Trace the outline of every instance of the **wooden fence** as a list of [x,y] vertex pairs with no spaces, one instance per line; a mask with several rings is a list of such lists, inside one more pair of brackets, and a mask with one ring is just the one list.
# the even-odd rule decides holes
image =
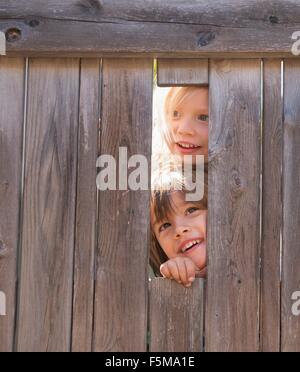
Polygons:
[[[173,7],[160,4],[158,14],[149,2],[138,1],[128,14],[120,2],[68,1],[58,5],[54,0],[36,10],[33,1],[10,2],[0,19],[1,30],[6,31],[8,56],[0,58],[0,290],[6,297],[6,316],[0,316],[0,351],[155,351],[300,351],[300,317],[293,314],[293,293],[300,290],[300,199],[298,192],[300,185],[300,60],[291,54],[285,36],[295,30],[299,6],[292,10],[292,3],[264,1],[267,16],[261,16],[261,1],[239,1],[241,12],[236,14],[236,4],[226,1],[215,8],[203,1],[186,3],[185,15],[191,23],[183,23],[178,11],[184,6],[176,0]],[[128,155],[144,154],[150,162],[152,134],[153,56],[158,57],[158,82],[161,86],[200,84],[210,84],[210,139],[208,248],[209,272],[206,282],[198,279],[191,290],[162,279],[148,280],[148,268],[150,232],[149,191],[116,191],[98,192],[96,186],[96,159],[101,154],[109,154],[117,158],[120,145],[128,148]],[[222,43],[242,37],[246,29],[254,31],[250,38],[227,51]],[[205,18],[195,18],[206,5]],[[172,36],[163,40],[167,27]],[[223,9],[222,26],[217,26]],[[173,21],[169,26],[167,20],[173,14]]]

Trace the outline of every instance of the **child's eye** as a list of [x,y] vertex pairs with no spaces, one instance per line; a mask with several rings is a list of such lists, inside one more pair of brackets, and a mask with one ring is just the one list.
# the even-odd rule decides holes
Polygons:
[[199,115],[198,117],[197,115],[197,120],[202,121],[208,121],[209,117],[208,115]]
[[166,223],[162,225],[161,225],[159,229],[159,232],[163,232],[165,230],[172,225],[170,223]]
[[171,116],[175,119],[179,119],[180,117],[180,112],[176,110],[173,111],[173,116]]
[[191,214],[199,210],[199,208],[195,207],[190,207],[192,208],[188,208],[186,212],[187,215]]

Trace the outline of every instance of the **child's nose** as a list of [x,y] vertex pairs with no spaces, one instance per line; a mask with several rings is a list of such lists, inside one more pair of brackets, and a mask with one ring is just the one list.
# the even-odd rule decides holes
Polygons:
[[182,121],[182,122],[179,126],[178,130],[179,134],[188,135],[193,135],[194,133],[194,129],[191,120],[187,120],[189,119]]
[[179,226],[176,230],[176,238],[178,238],[182,236],[184,234],[189,232],[190,231],[189,227],[183,226]]

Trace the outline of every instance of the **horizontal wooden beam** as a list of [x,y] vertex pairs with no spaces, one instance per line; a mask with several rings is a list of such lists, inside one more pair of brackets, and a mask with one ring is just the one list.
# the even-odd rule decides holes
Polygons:
[[7,46],[8,56],[20,55],[37,56],[113,56],[117,53],[122,56],[135,54],[137,56],[169,57],[175,54],[179,57],[247,57],[252,56],[293,57],[291,50],[293,45],[292,34],[300,29],[300,4],[298,0],[216,0],[208,2],[207,0],[184,0],[161,1],[155,0],[66,0],[62,1],[52,0],[45,2],[37,0],[13,0],[0,7],[0,31],[5,32],[8,40]]

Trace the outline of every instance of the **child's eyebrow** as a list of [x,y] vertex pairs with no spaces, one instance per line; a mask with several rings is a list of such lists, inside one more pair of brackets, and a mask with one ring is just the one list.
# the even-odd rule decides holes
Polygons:
[[[197,106],[196,110],[207,111],[209,110],[209,107],[205,105],[197,105]],[[180,106],[176,106],[171,110],[174,111],[178,111],[183,110],[183,109],[182,105],[178,105]]]
[[179,208],[184,208],[192,205],[194,206],[197,204],[194,202],[190,201],[182,200],[179,205]]
[[159,225],[159,224],[163,223],[163,221],[155,220],[153,224],[153,226]]
[[209,111],[208,108],[201,107],[203,108],[199,108],[195,109],[195,112],[200,112],[208,115]]
[[167,218],[166,218],[162,220],[155,220],[153,223],[153,227],[156,225],[163,224],[165,220],[166,222],[167,220]]

